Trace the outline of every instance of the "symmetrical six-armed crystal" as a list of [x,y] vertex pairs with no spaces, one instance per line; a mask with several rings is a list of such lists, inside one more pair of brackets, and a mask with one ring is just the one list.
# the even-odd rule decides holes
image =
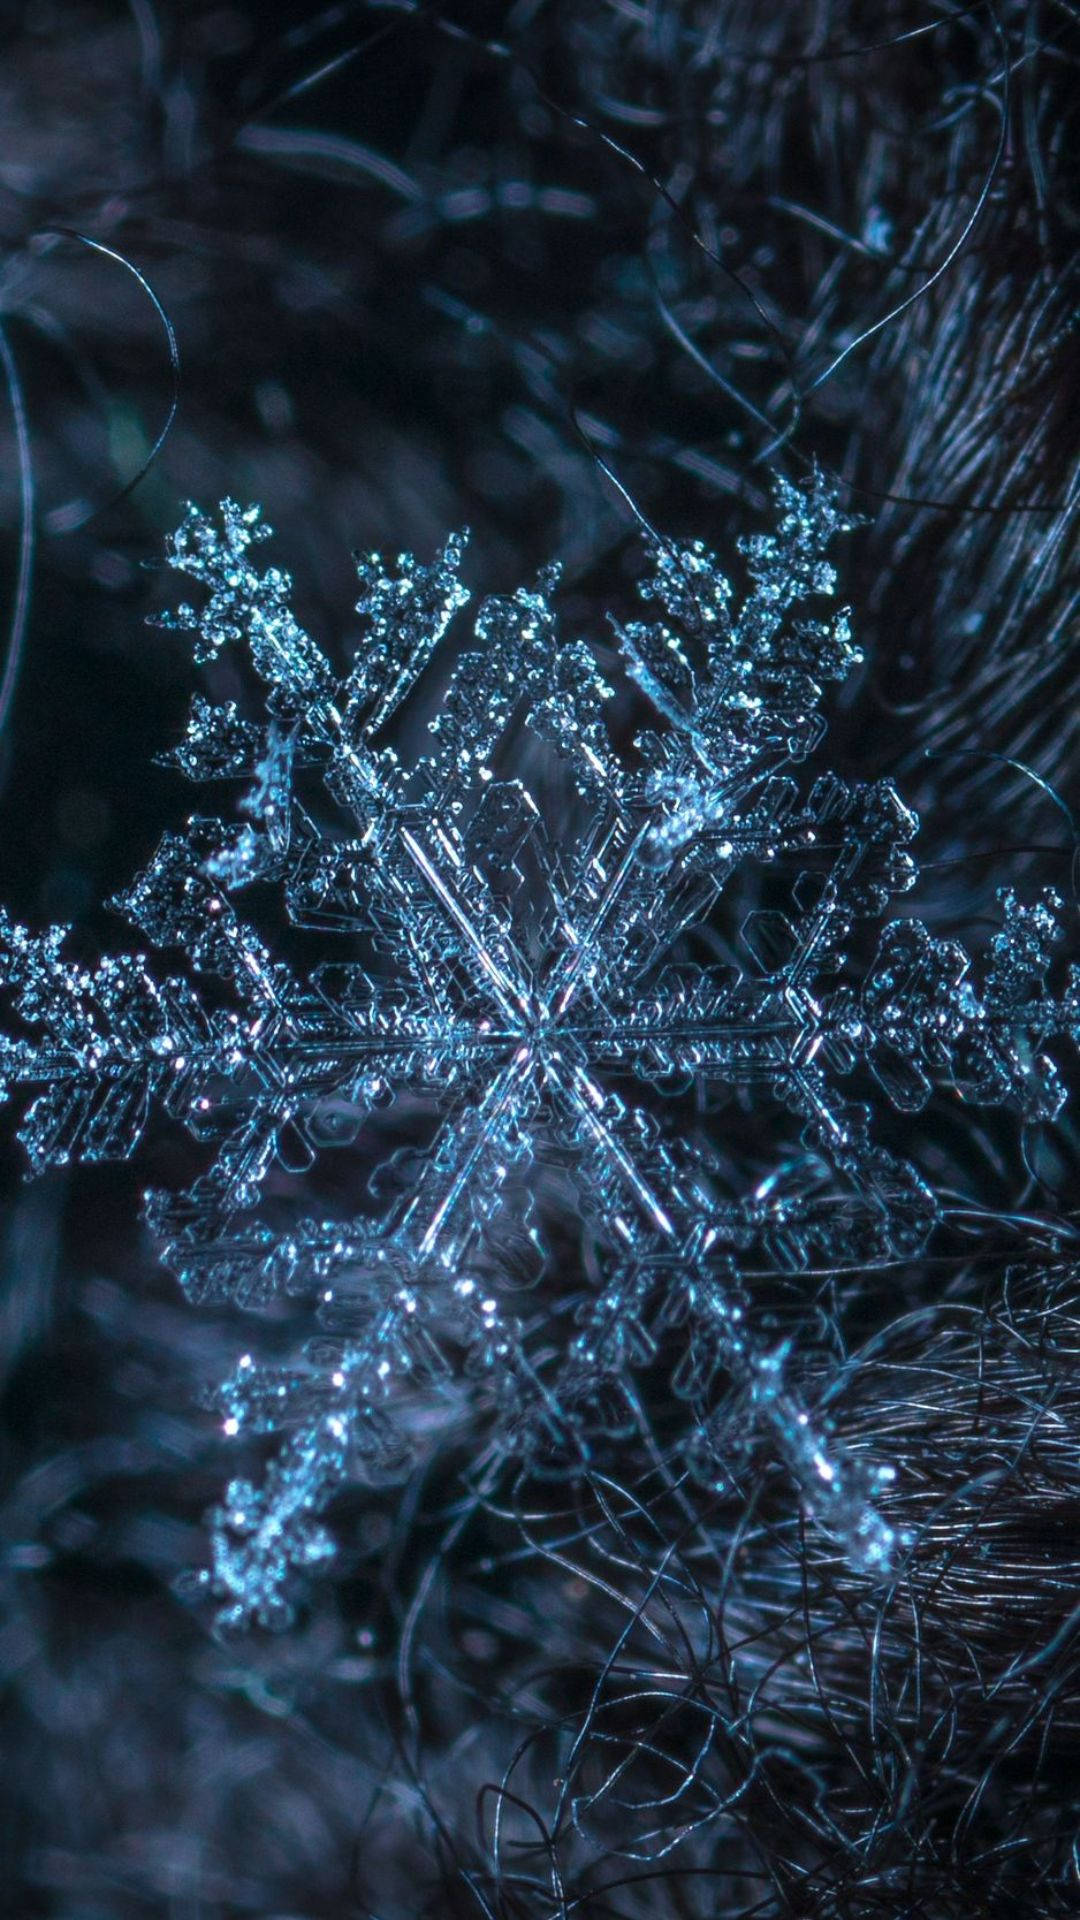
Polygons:
[[[108,958],[90,972],[64,960],[62,928],[38,937],[2,921],[3,973],[31,1035],[3,1043],[5,1080],[42,1084],[22,1129],[33,1165],[129,1155],[156,1106],[214,1148],[210,1165],[183,1196],[149,1195],[148,1216],[188,1294],[255,1307],[282,1293],[312,1298],[321,1332],[286,1369],[243,1358],[219,1395],[227,1433],[284,1435],[261,1486],[234,1480],[214,1521],[213,1585],[228,1621],[287,1619],[291,1573],[334,1552],[318,1513],[341,1485],[395,1471],[462,1395],[483,1398],[506,1453],[568,1471],[637,1411],[634,1374],[674,1328],[706,1441],[711,1377],[733,1382],[796,1483],[809,1516],[868,1572],[887,1567],[897,1542],[880,1500],[891,1474],[849,1454],[786,1384],[783,1349],[752,1328],[754,1267],[869,1266],[914,1255],[935,1223],[936,1201],[920,1172],[871,1142],[866,1108],[840,1095],[839,1079],[868,1072],[901,1111],[923,1106],[934,1084],[1046,1118],[1063,1098],[1045,1042],[1077,1024],[1077,991],[1048,992],[1054,903],[1025,908],[1010,899],[978,993],[963,951],[907,917],[887,923],[860,978],[849,958],[852,930],[913,884],[915,820],[888,781],[852,787],[826,773],[801,797],[790,770],[820,744],[822,686],[858,661],[844,612],[822,620],[793,610],[835,588],[826,546],[845,521],[818,479],[806,493],[777,482],[778,530],[741,543],[752,585],[742,605],[703,548],[658,547],[643,589],[658,618],[615,628],[624,688],[650,720],[617,752],[604,717],[613,696],[589,647],[559,642],[551,601],[557,577],[479,608],[470,646],[454,652],[463,541],[453,538],[434,564],[360,565],[365,637],[342,678],[291,615],[286,575],[253,565],[260,517],[226,501],[219,525],[192,509],[169,549],[172,564],[208,590],[200,612],[184,606],[170,623],[193,632],[199,660],[242,641],[270,695],[264,723],[198,696],[174,762],[189,778],[245,777],[242,825],[200,817],[165,842],[120,905],[156,946],[183,949],[191,968],[224,984],[201,992],[187,972],[157,981],[141,957]],[[731,1090],[795,1117],[797,1146],[772,1172],[739,1188],[709,1107]],[[350,1146],[364,1172],[358,1212],[282,1223],[282,1169],[303,1175],[323,1149]],[[272,954],[232,901],[258,883],[282,884],[289,920],[340,954],[307,973]],[[739,875],[756,866],[791,874],[787,899],[726,930],[725,964],[708,952]],[[575,1224],[572,1330],[567,1335],[551,1241],[557,1214]],[[442,685],[420,754],[391,744],[416,736],[415,711]],[[454,659],[440,679],[433,657],[442,644]]]

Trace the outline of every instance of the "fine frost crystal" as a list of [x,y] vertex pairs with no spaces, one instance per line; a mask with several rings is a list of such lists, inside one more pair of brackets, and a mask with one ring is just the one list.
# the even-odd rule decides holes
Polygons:
[[[710,1405],[723,1379],[788,1474],[810,1520],[868,1573],[887,1567],[896,1539],[883,1511],[890,1472],[848,1452],[792,1386],[783,1343],[754,1322],[754,1273],[815,1266],[867,1268],[918,1253],[938,1213],[923,1175],[871,1138],[867,1090],[912,1113],[938,1089],[1052,1118],[1064,1096],[1046,1047],[1077,1025],[1077,988],[1049,989],[1056,903],[1006,903],[980,982],[962,949],[889,908],[913,884],[915,820],[891,785],[792,776],[823,737],[822,690],[859,660],[845,612],[821,616],[835,579],[825,551],[846,522],[818,478],[805,493],[778,481],[776,531],[741,543],[750,584],[742,603],[703,547],[657,546],[642,589],[648,617],[614,629],[621,666],[609,686],[589,645],[558,638],[552,569],[531,589],[483,602],[466,632],[459,538],[429,566],[371,556],[360,565],[363,637],[343,677],[292,616],[287,575],[256,567],[260,515],[227,501],[215,521],[192,509],[170,545],[170,562],[203,590],[172,617],[206,663],[228,645],[245,649],[268,694],[261,720],[198,695],[173,764],[190,780],[242,779],[239,824],[197,815],[117,903],[171,965],[160,978],[138,954],[104,959],[91,971],[65,959],[63,928],[36,935],[3,920],[0,951],[21,1026],[0,1054],[6,1082],[38,1085],[21,1133],[33,1167],[130,1155],[155,1111],[187,1127],[207,1161],[187,1193],[148,1195],[149,1222],[190,1298],[262,1308],[278,1296],[310,1301],[318,1331],[286,1367],[243,1356],[218,1396],[227,1435],[280,1435],[262,1483],[234,1480],[213,1520],[212,1585],[228,1622],[285,1620],[292,1573],[334,1552],[320,1514],[339,1487],[393,1474],[464,1406],[483,1406],[496,1453],[565,1473],[637,1418],[636,1375],[678,1349],[672,1391],[689,1399],[698,1458],[710,1455]],[[785,1148],[765,1177],[740,1174],[739,1113],[762,1104],[781,1116]],[[348,1149],[356,1176],[322,1218],[289,1213],[290,1178],[317,1192],[316,1162]],[[276,888],[285,896],[289,958],[273,954],[257,927]],[[770,879],[741,926],[727,906],[754,869]]]

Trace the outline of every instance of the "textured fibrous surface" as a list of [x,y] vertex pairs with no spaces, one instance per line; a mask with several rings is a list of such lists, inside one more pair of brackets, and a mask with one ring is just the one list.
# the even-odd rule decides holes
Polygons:
[[[1054,1920],[1077,1911],[1080,1810],[1080,1288],[1075,1064],[1066,1035],[1078,871],[1075,773],[1078,15],[1071,0],[1001,0],[946,8],[867,0],[354,0],[38,0],[3,16],[0,321],[0,899],[27,928],[72,925],[54,957],[49,1019],[0,1018],[43,1074],[12,1086],[0,1228],[0,1906],[35,1920],[856,1920]],[[612,629],[664,618],[633,603],[642,525],[709,544],[743,596],[735,533],[769,528],[769,470],[806,482],[816,456],[864,523],[834,549],[863,664],[822,688],[828,731],[790,775],[800,809],[827,772],[849,787],[887,777],[919,822],[914,885],[857,917],[809,991],[823,1011],[849,988],[874,1050],[817,1054],[833,1112],[864,1116],[887,1216],[804,1131],[779,1079],[594,1062],[596,1084],[682,1148],[711,1210],[743,1230],[708,1274],[757,1365],[727,1352],[679,1254],[629,1262],[596,1227],[589,1162],[540,1106],[465,1262],[532,1374],[489,1365],[444,1274],[424,1284],[426,1359],[413,1343],[377,1390],[382,1454],[352,1452],[321,1519],[333,1556],[252,1584],[251,1539],[219,1530],[242,1588],[291,1629],[217,1636],[205,1580],[178,1598],[180,1571],[213,1562],[204,1514],[232,1478],[263,1502],[318,1398],[259,1435],[207,1386],[237,1372],[326,1392],[341,1350],[409,1277],[370,1271],[337,1330],[318,1327],[319,1290],[277,1283],[264,1255],[311,1223],[382,1232],[491,1068],[400,1082],[347,1142],[348,1098],[286,1124],[231,1244],[256,1294],[209,1288],[194,1309],[138,1217],[147,1185],[169,1196],[168,1241],[198,1223],[181,1202],[212,1164],[276,1050],[206,1081],[200,1122],[164,1072],[129,1072],[166,1033],[221,1045],[244,994],[171,943],[128,982],[98,957],[148,945],[103,907],[171,828],[180,839],[201,760],[226,777],[202,791],[208,879],[295,982],[337,965],[419,1009],[393,936],[296,924],[271,855],[305,816],[320,843],[356,836],[288,706],[252,673],[247,635],[212,649],[186,740],[192,633],[147,636],[142,617],[171,599],[160,556],[183,500],[259,499],[296,580],[296,612],[341,681],[374,629],[349,618],[353,548],[436,555],[449,527],[473,530],[460,572],[478,592],[564,569],[540,594],[607,683],[600,738],[628,777],[690,691],[675,657],[650,693]],[[642,1009],[657,1007],[665,964],[687,1006],[697,977],[779,981],[833,853],[738,861],[714,902],[640,978]],[[577,754],[527,725],[523,701],[490,765],[529,793],[561,860],[589,829]],[[380,734],[413,784],[454,661],[478,643],[464,605]],[[537,826],[505,890],[516,952],[551,894]],[[857,1501],[823,1511],[818,1468],[784,1443],[802,1414]],[[654,880],[693,849],[694,781],[650,847]],[[40,1131],[70,1154],[27,1181],[16,1119],[45,1090]],[[866,1567],[860,1513],[893,1533],[890,1562]],[[703,685],[703,644],[685,609],[668,622]],[[463,1028],[481,1017],[477,984],[449,988]],[[79,1165],[138,1126],[129,1160]]]
[[[229,1437],[280,1436],[263,1481],[233,1480],[213,1521],[212,1585],[229,1625],[288,1620],[290,1576],[334,1554],[321,1511],[343,1484],[395,1475],[467,1398],[494,1415],[491,1455],[585,1467],[596,1436],[635,1426],[636,1374],[671,1327],[681,1328],[678,1392],[692,1402],[689,1448],[721,1488],[729,1469],[709,1422],[710,1378],[726,1374],[789,1474],[809,1516],[864,1573],[891,1573],[899,1540],[884,1511],[894,1467],[848,1452],[786,1380],[786,1349],[754,1325],[754,1271],[872,1267],[919,1254],[939,1211],[925,1172],[875,1141],[868,1111],[846,1088],[862,1072],[899,1111],[919,1111],[938,1089],[1053,1119],[1064,1096],[1048,1047],[1076,1027],[1076,986],[1049,987],[1057,899],[1023,907],[1010,894],[978,982],[966,952],[895,909],[914,884],[916,821],[892,785],[794,776],[824,735],[823,690],[858,662],[847,612],[821,613],[836,584],[828,547],[847,524],[820,478],[806,491],[776,480],[776,529],[741,542],[749,589],[740,597],[704,547],[655,546],[641,588],[648,618],[615,625],[621,672],[642,698],[645,716],[617,751],[604,720],[614,693],[587,645],[558,635],[554,571],[530,589],[481,602],[447,675],[421,751],[404,757],[390,735],[468,601],[457,538],[429,565],[371,556],[360,565],[363,634],[344,675],[296,622],[284,573],[259,567],[260,515],[226,500],[216,520],[192,508],[170,545],[169,561],[203,591],[171,617],[204,662],[240,645],[266,690],[267,720],[255,722],[197,696],[175,763],[192,780],[247,776],[239,823],[200,814],[172,835],[117,904],[155,946],[190,963],[178,974],[130,954],[85,969],[64,959],[62,928],[37,936],[4,921],[4,977],[33,1036],[4,1043],[7,1079],[42,1083],[22,1129],[34,1167],[129,1155],[158,1107],[206,1144],[210,1162],[186,1192],[149,1194],[149,1221],[190,1297],[264,1308],[277,1294],[309,1298],[319,1331],[287,1365],[242,1358],[218,1396]],[[752,1185],[699,1122],[719,1093],[785,1111],[784,1159]],[[260,1204],[273,1175],[352,1144],[358,1210],[322,1220]],[[558,1166],[583,1232],[592,1286],[560,1293],[539,1190],[549,1164]],[[271,883],[328,956],[308,971],[274,954],[243,907],[246,889]],[[776,900],[727,930],[735,965],[695,961],[692,936],[725,921],[743,868],[768,867]],[[422,1112],[415,1146],[403,1154],[384,1118],[407,1100]],[[862,964],[852,961],[853,934],[864,920],[882,925]],[[525,747],[548,810],[515,771]],[[521,1296],[517,1270],[532,1268],[535,1297]]]

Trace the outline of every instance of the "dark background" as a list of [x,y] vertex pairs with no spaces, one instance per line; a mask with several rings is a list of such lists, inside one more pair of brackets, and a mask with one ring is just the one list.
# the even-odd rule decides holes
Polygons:
[[[592,0],[493,6],[38,4],[0,10],[0,319],[19,383],[0,419],[0,621],[15,652],[0,757],[0,899],[33,925],[72,921],[87,954],[126,938],[105,902],[191,804],[179,780],[151,763],[176,737],[194,680],[182,640],[144,623],[175,596],[161,552],[187,498],[261,500],[309,627],[340,659],[354,634],[352,550],[410,548],[428,557],[450,528],[471,527],[470,584],[503,592],[559,557],[567,628],[604,643],[606,609],[626,611],[641,550],[635,513],[729,554],[737,533],[763,524],[770,461],[797,478],[819,457],[865,519],[842,562],[868,664],[834,705],[829,764],[864,779],[893,774],[922,816],[923,916],[967,933],[984,923],[998,885],[1070,884],[1071,829],[1041,781],[1076,805],[1069,741],[1076,668],[1076,37],[1066,4],[961,8]],[[343,1566],[289,1638],[222,1647],[170,1583],[204,1553],[201,1517],[229,1471],[199,1392],[236,1354],[238,1324],[187,1308],[137,1223],[140,1190],[170,1166],[164,1142],[141,1164],[24,1184],[8,1124],[0,1269],[5,1725],[0,1845],[12,1915],[138,1916],[554,1913],[490,1882],[474,1797],[521,1733],[518,1690],[545,1647],[573,1705],[610,1642],[609,1626],[547,1562],[488,1579],[475,1541],[433,1618],[419,1736],[394,1689],[403,1614],[436,1545],[453,1477],[342,1510]],[[797,1880],[798,1841],[779,1838],[769,1913],[988,1913],[1017,1894],[1067,1912],[1075,1737],[1055,1749],[1053,1790],[1026,1755],[970,1808],[993,1720],[966,1701],[899,1888],[849,1850],[841,1897]],[[1048,1644],[1069,1609],[1076,1460],[1017,1488],[997,1547],[1016,1571],[1016,1608],[1046,1605]],[[940,1148],[1004,1215],[1023,1176],[1015,1142],[976,1115]],[[1012,1266],[1040,1273],[1041,1244],[1016,1232],[956,1269],[964,1311],[984,1310]],[[711,1898],[675,1877],[571,1911],[699,1914]],[[996,1573],[972,1565],[938,1634],[970,1645]],[[14,615],[25,463],[34,482],[32,588],[23,630]],[[163,445],[135,486],[175,397],[166,326],[132,268],[153,287],[179,347],[178,409]],[[981,1337],[969,1318],[948,1367],[976,1391]],[[1075,1724],[1074,1692],[1056,1665],[1057,1695],[1034,1728]],[[1008,1633],[980,1667],[980,1701],[1010,1667]],[[1055,1301],[1071,1327],[1068,1285],[1057,1272],[1028,1303]],[[1047,1164],[1058,1187],[1071,1167],[1068,1134]],[[822,1777],[842,1761],[814,1723]],[[909,1282],[922,1309],[939,1287],[927,1273]],[[540,1782],[562,1763],[538,1748]]]

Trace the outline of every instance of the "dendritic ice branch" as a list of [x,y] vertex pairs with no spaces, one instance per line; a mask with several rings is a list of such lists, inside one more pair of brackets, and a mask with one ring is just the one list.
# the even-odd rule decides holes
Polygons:
[[[1046,1048],[1078,1025],[1077,985],[1049,988],[1055,903],[1006,907],[980,986],[964,951],[889,908],[913,883],[916,822],[891,784],[792,777],[823,736],[822,689],[858,662],[846,612],[821,612],[836,583],[827,548],[847,523],[818,477],[805,491],[776,482],[776,530],[741,543],[750,587],[741,601],[703,547],[657,546],[643,586],[647,617],[615,629],[623,685],[648,721],[618,750],[606,716],[613,694],[590,647],[557,635],[554,569],[511,597],[483,600],[466,635],[459,537],[430,565],[368,557],[359,568],[364,636],[343,676],[294,619],[286,574],[255,562],[267,530],[255,509],[189,510],[168,558],[203,591],[169,622],[192,635],[198,661],[242,647],[267,691],[261,719],[198,696],[173,764],[192,781],[242,778],[241,821],[199,816],[167,838],[118,906],[179,971],[128,954],[87,969],[65,959],[63,928],[36,935],[2,920],[0,954],[21,1026],[0,1054],[4,1080],[38,1087],[21,1129],[32,1167],[130,1155],[155,1111],[183,1125],[206,1150],[206,1167],[185,1194],[150,1193],[147,1217],[190,1298],[258,1308],[281,1294],[310,1300],[318,1332],[284,1368],[242,1357],[218,1398],[228,1435],[281,1437],[261,1484],[236,1479],[213,1518],[212,1586],[228,1623],[288,1619],[292,1575],[335,1551],[320,1514],[338,1488],[393,1473],[440,1427],[434,1409],[482,1406],[497,1450],[569,1470],[635,1410],[635,1373],[681,1342],[678,1390],[697,1395],[700,1446],[713,1375],[743,1394],[747,1416],[787,1468],[809,1517],[867,1572],[887,1568],[896,1543],[881,1502],[890,1471],[846,1452],[789,1383],[783,1350],[754,1328],[754,1270],[890,1263],[919,1252],[938,1213],[925,1177],[872,1139],[867,1105],[841,1090],[859,1073],[901,1111],[918,1109],[937,1087],[1046,1118],[1064,1097]],[[797,1132],[795,1160],[740,1188],[709,1107],[733,1091],[787,1113]],[[282,1221],[281,1175],[347,1149],[356,1158],[353,1211]],[[737,965],[692,959],[748,868],[789,873],[785,905],[760,907],[726,936]],[[270,951],[237,898],[280,888],[290,922],[326,955],[310,972]],[[561,1290],[545,1194],[562,1193],[576,1229],[576,1267]],[[444,689],[418,753],[404,748],[438,685]],[[884,921],[875,951],[855,927]]]

